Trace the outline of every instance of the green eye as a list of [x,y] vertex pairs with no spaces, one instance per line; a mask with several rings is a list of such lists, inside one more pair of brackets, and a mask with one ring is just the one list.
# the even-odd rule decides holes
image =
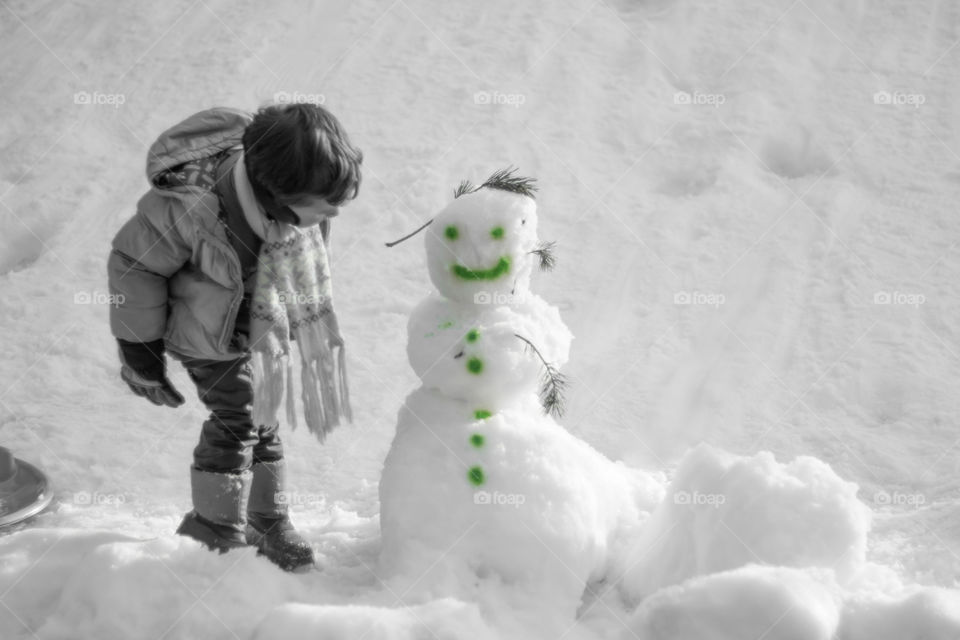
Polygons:
[[454,240],[458,238],[459,233],[457,227],[452,225],[446,227],[444,231],[444,235],[450,240]]
[[502,226],[498,226],[493,228],[490,232],[491,237],[495,239],[502,239],[504,235],[504,230]]
[[472,329],[468,331],[465,337],[467,342],[474,343],[479,337],[479,331],[476,329]]

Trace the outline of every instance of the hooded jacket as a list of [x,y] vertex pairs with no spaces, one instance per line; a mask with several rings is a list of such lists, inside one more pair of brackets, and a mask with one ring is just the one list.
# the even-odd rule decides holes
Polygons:
[[138,201],[136,214],[126,222],[113,239],[107,266],[109,291],[120,302],[110,308],[110,330],[117,339],[142,343],[162,339],[166,348],[174,355],[217,360],[235,359],[243,354],[230,344],[243,294],[243,283],[239,258],[231,245],[219,213],[220,206],[216,192],[200,186],[173,184],[162,178],[174,168],[241,146],[243,131],[252,118],[249,113],[227,108],[214,108],[195,114],[161,134],[149,149],[146,172],[152,188]]

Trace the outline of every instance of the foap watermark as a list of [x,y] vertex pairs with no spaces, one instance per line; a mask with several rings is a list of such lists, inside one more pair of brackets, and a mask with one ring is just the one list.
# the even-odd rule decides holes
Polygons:
[[918,493],[913,493],[889,492],[881,490],[875,493],[873,497],[874,504],[878,506],[890,506],[911,507],[917,509],[926,503],[926,498],[924,494]]
[[712,494],[706,493],[682,491],[676,491],[673,496],[674,503],[678,505],[705,506],[711,506],[716,508],[725,503],[725,496],[722,494]]
[[78,506],[117,506],[126,503],[126,496],[121,493],[106,493],[82,491],[74,493],[73,498],[73,503]]
[[717,308],[725,303],[725,296],[720,293],[693,291],[679,291],[674,294],[674,305],[698,305],[711,306]]
[[503,105],[518,108],[526,102],[526,98],[525,94],[517,93],[504,93],[497,91],[481,91],[474,93],[473,98],[475,104],[480,105]]
[[77,105],[111,106],[117,109],[127,101],[124,93],[105,93],[97,91],[91,92],[85,91],[81,91],[73,94],[73,102]]
[[320,304],[324,299],[324,297],[316,294],[307,294],[302,292],[292,291],[279,291],[277,294],[277,303],[283,305],[299,305]]
[[496,306],[507,305],[520,305],[529,303],[533,300],[533,296],[532,292],[527,291],[519,293],[506,293],[495,291],[488,291],[485,290],[474,293],[474,303],[480,305],[492,305]]
[[675,93],[673,97],[674,104],[681,105],[710,106],[716,108],[725,103],[726,99],[724,94],[718,93],[708,93],[696,91],[691,93],[683,91]]
[[287,505],[291,507],[302,506],[312,507],[321,504],[326,500],[324,494],[298,492],[292,491],[278,491],[274,497],[276,504]]
[[923,294],[894,291],[879,291],[875,293],[873,298],[874,304],[881,305],[895,305],[910,306],[917,308],[926,302],[926,298]]
[[317,93],[304,93],[297,91],[290,92],[284,91],[279,91],[274,94],[273,99],[276,104],[285,104],[304,103],[316,105],[321,105],[325,104],[325,95]]
[[96,305],[105,304],[115,306],[123,305],[126,297],[121,293],[113,294],[96,290],[91,291],[78,291],[74,293],[73,300],[74,304]]
[[917,108],[926,103],[926,98],[925,94],[896,91],[891,92],[887,91],[879,91],[873,94],[873,102],[877,105],[910,106]]
[[475,491],[473,499],[476,505],[513,506],[511,507],[518,508],[525,503],[525,494],[504,493],[497,491],[490,492],[485,490]]

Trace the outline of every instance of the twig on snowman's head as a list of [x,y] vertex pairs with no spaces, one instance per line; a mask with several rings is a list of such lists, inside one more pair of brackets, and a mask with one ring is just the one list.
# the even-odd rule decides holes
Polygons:
[[515,176],[517,169],[511,166],[506,169],[499,170],[493,173],[485,182],[478,186],[473,185],[469,180],[463,180],[455,190],[454,195],[455,199],[463,195],[475,192],[482,188],[486,188],[512,192],[532,198],[537,190],[536,179],[522,176]]
[[415,235],[424,229],[432,223],[433,219],[430,219],[425,223],[414,231],[393,242],[389,242],[385,243],[386,247],[390,248],[406,240]]
[[541,270],[548,271],[553,269],[556,263],[556,257],[554,253],[554,250],[556,243],[555,241],[541,242],[536,249],[529,252],[538,256],[539,260],[539,266]]
[[568,382],[566,378],[550,363],[546,361],[540,352],[530,340],[518,334],[513,334],[528,345],[533,351],[544,366],[544,372],[541,387],[538,395],[545,414],[558,418],[562,416],[565,410],[565,399],[564,395]]
[[[454,200],[466,194],[475,192],[482,188],[487,188],[507,191],[534,198],[534,194],[537,190],[536,179],[514,175],[517,170],[511,166],[506,169],[496,171],[482,184],[478,186],[473,185],[469,180],[463,180],[454,191]],[[395,241],[384,243],[388,248],[400,243],[415,235],[427,227],[433,221],[431,219],[414,231]],[[544,256],[541,254],[541,268],[551,268],[545,265]],[[552,267],[552,260],[549,261]]]
[[454,191],[454,199],[458,198],[463,195],[475,191],[477,188],[468,180],[463,180]]
[[538,188],[536,185],[536,179],[522,176],[515,176],[517,169],[511,166],[506,169],[500,170],[491,175],[480,187],[501,190],[516,193],[535,199],[535,193]]

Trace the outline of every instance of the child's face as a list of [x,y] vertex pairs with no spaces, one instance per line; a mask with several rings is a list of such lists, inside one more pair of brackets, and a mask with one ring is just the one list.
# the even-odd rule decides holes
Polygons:
[[325,219],[336,217],[339,213],[339,207],[331,204],[319,196],[306,196],[297,199],[295,202],[287,204],[297,215],[300,219],[298,226],[303,228],[319,224]]

